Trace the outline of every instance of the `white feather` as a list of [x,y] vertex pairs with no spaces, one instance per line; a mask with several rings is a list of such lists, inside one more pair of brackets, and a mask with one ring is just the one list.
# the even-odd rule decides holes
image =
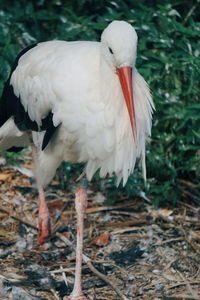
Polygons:
[[[134,65],[136,57],[137,36],[133,28],[125,22],[115,21],[115,26],[109,25],[102,36],[102,42],[77,42],[55,41],[41,43],[30,50],[20,58],[19,63],[12,75],[11,81],[15,94],[20,97],[22,104],[32,120],[37,122],[38,126],[41,126],[41,121],[51,110],[54,114],[53,121],[55,126],[61,123],[60,128],[45,150],[41,152],[41,144],[44,133],[34,133],[34,139],[40,153],[41,179],[43,184],[49,183],[56,170],[62,160],[82,162],[86,163],[85,173],[90,181],[95,172],[99,169],[101,178],[113,173],[117,174],[117,185],[122,179],[125,186],[129,175],[134,171],[136,159],[142,157],[143,174],[146,178],[145,161],[145,143],[147,138],[151,133],[151,119],[153,104],[147,84],[134,67],[133,78],[133,93],[135,105],[137,136],[137,145],[134,141],[128,113],[123,96],[119,79],[113,66]],[[109,42],[114,46],[115,60],[108,50]],[[125,34],[121,41],[118,35],[120,26]],[[127,48],[125,41],[128,41]],[[108,40],[111,35],[112,39]]]
[[29,144],[30,146],[30,140],[28,134],[20,131],[19,130],[16,126],[14,122],[13,118],[9,118],[3,125],[4,126],[0,127],[0,149],[2,150],[6,150],[12,147],[27,147]]

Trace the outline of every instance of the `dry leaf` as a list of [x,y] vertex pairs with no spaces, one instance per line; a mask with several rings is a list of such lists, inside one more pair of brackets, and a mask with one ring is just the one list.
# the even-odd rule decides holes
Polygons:
[[173,215],[172,217],[173,211],[174,210],[163,209],[159,209],[157,210],[152,210],[150,213],[153,218],[155,218],[155,219],[160,217],[170,221],[174,220],[173,219]]
[[92,243],[98,246],[104,246],[108,245],[110,236],[112,234],[108,233],[105,233],[101,235],[92,240]]
[[13,173],[0,173],[0,181],[11,181],[12,179]]
[[5,236],[6,237],[10,232],[2,228],[0,228],[0,236]]
[[70,239],[70,232],[63,232],[62,235],[66,237],[68,239]]
[[57,210],[61,211],[64,207],[65,203],[61,200],[56,200],[54,201],[48,202],[48,207],[51,215],[55,215],[56,211]]

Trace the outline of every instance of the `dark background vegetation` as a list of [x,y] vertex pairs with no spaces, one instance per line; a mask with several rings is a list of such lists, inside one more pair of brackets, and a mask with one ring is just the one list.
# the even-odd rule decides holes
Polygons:
[[[112,200],[116,198],[116,193],[145,195],[153,200],[155,205],[166,203],[174,203],[183,195],[179,183],[184,180],[191,184],[198,192],[200,188],[200,102],[199,98],[200,92],[199,84],[200,52],[200,0],[186,0],[143,0],[139,1],[129,0],[122,1],[84,0],[75,1],[57,0],[34,0],[30,1],[20,0],[0,0],[0,94],[2,90],[4,81],[8,78],[11,66],[18,52],[25,47],[36,42],[54,39],[73,40],[99,40],[102,31],[110,21],[116,19],[129,21],[135,28],[139,37],[137,68],[150,85],[156,107],[153,123],[152,138],[147,148],[147,168],[148,180],[145,188],[138,171],[131,177],[125,188],[116,189],[111,180],[102,181],[100,186],[107,186],[108,199]],[[64,164],[59,172],[67,179],[75,172],[79,172],[80,166]],[[97,174],[96,181],[97,186],[100,182]]]

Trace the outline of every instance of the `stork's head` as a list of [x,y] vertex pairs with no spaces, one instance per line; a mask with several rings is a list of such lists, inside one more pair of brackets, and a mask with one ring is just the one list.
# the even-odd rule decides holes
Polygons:
[[107,27],[103,32],[101,38],[101,42],[103,46],[104,50],[104,54],[111,65],[111,62],[115,68],[120,68],[126,66],[132,67],[135,62],[136,57],[137,39],[137,35],[135,29],[128,23],[124,21],[114,21],[107,26]]
[[128,23],[124,21],[114,21],[108,25],[108,26],[103,32],[101,38],[102,49],[104,57],[107,62],[114,70],[118,75],[121,84],[122,90],[127,107],[129,115],[133,133],[134,139],[136,142],[136,125],[134,105],[133,97],[132,68],[135,63],[136,58],[137,40],[137,35],[134,28]]

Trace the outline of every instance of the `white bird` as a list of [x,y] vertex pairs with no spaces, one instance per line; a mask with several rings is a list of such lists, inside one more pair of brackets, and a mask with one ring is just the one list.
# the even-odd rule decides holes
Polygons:
[[[85,163],[85,176],[90,181],[97,170],[99,170],[100,177],[116,174],[117,178],[117,186],[122,179],[124,186],[129,176],[133,172],[135,164],[137,158],[141,158],[144,177],[146,177],[145,156],[145,142],[151,134],[152,112],[154,107],[150,92],[147,84],[135,67],[137,44],[137,35],[133,27],[125,21],[114,21],[103,31],[100,42],[78,41],[74,42],[60,41],[56,40],[37,44],[22,51],[17,58],[9,78],[5,86],[0,104],[0,149],[8,149],[12,147],[23,147],[32,143],[35,145],[38,156],[36,174],[40,197],[39,222],[40,242],[44,242],[50,231],[48,209],[44,199],[43,188],[53,177],[56,170],[62,161]],[[70,299],[76,299],[77,295],[84,299],[79,282]],[[76,192],[76,199],[87,198],[83,188]],[[84,201],[82,209],[87,205]],[[79,254],[79,263],[82,258]]]

